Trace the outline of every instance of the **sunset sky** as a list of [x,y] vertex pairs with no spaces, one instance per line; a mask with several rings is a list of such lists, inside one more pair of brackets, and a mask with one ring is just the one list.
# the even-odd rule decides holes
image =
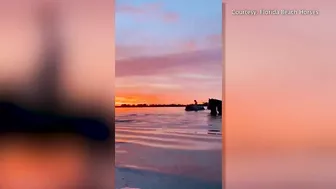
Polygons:
[[116,78],[116,105],[127,103],[131,104],[146,103],[193,103],[194,98],[200,102],[206,101],[210,98],[222,98],[222,53],[221,44],[222,22],[221,0],[216,0],[212,1],[196,0],[191,2],[187,1],[167,0],[117,0],[116,3]]

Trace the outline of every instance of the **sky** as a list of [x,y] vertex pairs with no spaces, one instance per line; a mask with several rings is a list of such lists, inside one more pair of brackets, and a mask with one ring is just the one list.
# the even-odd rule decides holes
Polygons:
[[209,1],[199,0],[192,1],[164,0],[116,0],[116,66],[115,75],[116,105],[124,104],[155,103],[169,104],[170,103],[179,103],[184,104],[193,103],[193,99],[203,103],[210,98],[215,98],[222,99],[222,37],[222,13],[220,0]]

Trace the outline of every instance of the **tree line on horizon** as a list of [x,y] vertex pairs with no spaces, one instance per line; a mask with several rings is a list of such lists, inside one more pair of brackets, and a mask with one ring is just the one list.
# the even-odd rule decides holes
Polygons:
[[[184,107],[188,105],[186,104],[123,104],[115,106],[116,107]],[[198,105],[208,106],[208,102],[204,102]]]

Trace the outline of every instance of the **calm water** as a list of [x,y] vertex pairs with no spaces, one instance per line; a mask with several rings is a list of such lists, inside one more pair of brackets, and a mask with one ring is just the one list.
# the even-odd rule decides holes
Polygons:
[[181,189],[221,189],[222,165],[221,117],[213,118],[209,116],[209,111],[189,112],[185,112],[183,107],[173,108],[116,108],[116,115],[116,188],[166,189],[170,188]]

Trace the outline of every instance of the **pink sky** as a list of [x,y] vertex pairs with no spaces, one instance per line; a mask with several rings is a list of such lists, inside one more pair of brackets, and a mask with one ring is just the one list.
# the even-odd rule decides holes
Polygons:
[[[201,1],[194,2],[192,7],[190,3],[182,1],[161,0],[156,2],[150,0],[132,1],[125,1],[121,0],[116,2],[116,77],[116,104],[122,104],[157,103],[161,104],[178,103],[184,104],[193,103],[194,99],[200,102],[208,101],[208,98],[216,98],[221,99],[222,79],[221,24],[221,15],[220,0],[211,2]],[[202,8],[205,6],[209,7],[206,9]]]

